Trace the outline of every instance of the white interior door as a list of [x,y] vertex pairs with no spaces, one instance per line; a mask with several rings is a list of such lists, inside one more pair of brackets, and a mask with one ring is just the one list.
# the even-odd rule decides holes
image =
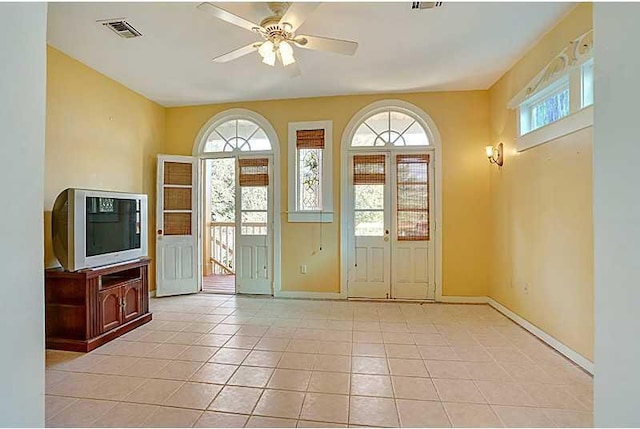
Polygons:
[[429,208],[433,207],[432,193],[430,189],[433,177],[430,165],[430,155],[425,153],[405,153],[394,155],[392,164],[392,218],[393,222],[392,235],[392,297],[402,299],[435,299],[435,285],[433,281],[434,251],[430,244],[433,236],[433,231]]
[[350,173],[352,212],[351,263],[353,264],[348,284],[348,296],[366,298],[390,298],[391,263],[390,258],[390,200],[389,157],[388,153],[377,153],[373,154],[355,154],[350,156]]
[[273,220],[272,210],[271,161],[271,157],[264,157],[257,158],[238,158],[238,187],[236,201],[236,288],[238,293],[255,294],[272,294],[272,254],[272,224]]
[[193,157],[158,155],[157,175],[158,187],[157,191],[156,242],[156,296],[162,296],[195,293],[199,292],[197,230],[197,165]]

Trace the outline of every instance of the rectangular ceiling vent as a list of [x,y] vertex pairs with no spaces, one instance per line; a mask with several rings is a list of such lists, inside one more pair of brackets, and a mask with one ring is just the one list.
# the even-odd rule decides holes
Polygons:
[[124,19],[113,19],[111,20],[105,20],[97,21],[111,30],[119,36],[126,39],[140,37],[143,35]]
[[430,9],[442,6],[444,2],[412,2],[412,4],[411,8],[414,9]]

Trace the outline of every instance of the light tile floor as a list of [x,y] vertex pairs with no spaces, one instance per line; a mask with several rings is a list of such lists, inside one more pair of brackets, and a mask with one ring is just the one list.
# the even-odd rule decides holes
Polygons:
[[592,377],[490,307],[485,305],[423,304],[293,300],[207,295],[194,295],[151,300],[153,321],[88,354],[47,350],[46,393],[46,424],[50,427],[74,426],[89,427],[320,427],[375,426],[431,427],[500,426],[519,427],[592,426]]

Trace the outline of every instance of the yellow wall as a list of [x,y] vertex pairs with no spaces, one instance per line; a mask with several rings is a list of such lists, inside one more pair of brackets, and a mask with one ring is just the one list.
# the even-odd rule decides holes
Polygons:
[[516,111],[506,109],[507,102],[517,93],[550,61],[566,47],[569,42],[592,28],[592,4],[580,4],[546,35],[490,89],[491,133],[492,144],[504,142],[506,157],[504,167],[500,170],[493,168],[491,175],[493,255],[490,296],[527,320],[589,359],[593,359],[593,242],[592,193],[592,127],[519,153],[514,150],[517,130]]
[[[49,46],[47,64],[47,105],[44,206],[45,212],[45,265],[49,267],[58,265],[51,247],[51,209],[59,192],[69,187],[140,193],[149,194],[149,240],[150,257],[155,258],[155,157],[163,146],[165,114],[164,108],[53,48]],[[151,274],[150,279],[154,288],[155,275]]]
[[[323,224],[323,251],[317,253],[320,235],[320,224],[287,223],[286,214],[282,214],[282,290],[294,291],[339,292],[340,250],[339,234],[340,216],[340,149],[342,134],[347,123],[357,111],[375,101],[391,98],[401,99],[417,105],[429,114],[439,129],[442,138],[443,176],[443,295],[484,295],[488,294],[489,231],[481,225],[489,225],[489,166],[483,154],[490,135],[487,90],[461,92],[362,95],[279,100],[171,108],[167,109],[165,153],[191,155],[198,131],[214,115],[229,108],[246,108],[261,114],[274,126],[280,140],[282,212],[287,211],[287,122],[301,121],[332,120],[334,132],[334,210],[337,214],[332,224]],[[308,273],[304,275],[299,273],[300,264],[308,265]]]

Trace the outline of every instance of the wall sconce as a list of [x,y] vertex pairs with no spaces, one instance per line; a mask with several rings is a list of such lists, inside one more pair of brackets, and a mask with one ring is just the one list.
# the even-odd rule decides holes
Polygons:
[[487,157],[492,164],[496,164],[499,166],[503,166],[504,161],[503,154],[503,143],[500,143],[496,146],[486,146],[485,149]]

